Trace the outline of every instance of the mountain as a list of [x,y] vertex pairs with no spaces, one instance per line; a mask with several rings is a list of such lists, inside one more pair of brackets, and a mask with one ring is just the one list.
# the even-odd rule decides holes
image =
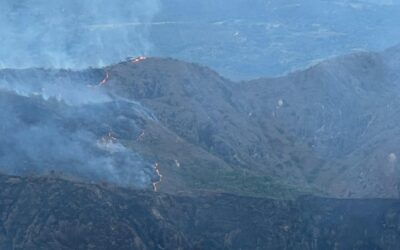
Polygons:
[[[296,72],[285,77],[273,79],[262,79],[242,84],[241,90],[251,103],[246,108],[252,112],[262,124],[272,120],[278,123],[286,133],[310,145],[316,155],[328,163],[326,167],[314,169],[313,179],[328,188],[331,192],[345,196],[372,197],[376,196],[389,197],[397,197],[399,192],[399,168],[397,160],[398,151],[397,138],[399,82],[398,65],[399,52],[398,48],[393,48],[381,53],[358,53],[323,62],[304,71]],[[266,100],[263,104],[257,100]]]
[[[169,59],[150,58],[139,63],[128,61],[102,69],[94,69],[82,72],[33,69],[29,70],[5,70],[1,71],[3,121],[2,134],[7,136],[1,147],[3,157],[1,163],[3,171],[14,174],[46,173],[52,171],[89,180],[102,180],[125,186],[149,188],[160,179],[158,185],[161,190],[174,193],[187,190],[219,190],[251,195],[291,196],[291,192],[297,192],[292,184],[307,189],[307,184],[300,172],[292,168],[292,175],[288,177],[286,172],[272,168],[276,162],[288,161],[288,155],[295,154],[299,163],[314,161],[305,148],[289,146],[274,150],[272,143],[294,145],[294,141],[280,135],[275,127],[267,125],[269,131],[250,120],[235,104],[232,83],[206,68]],[[10,158],[11,152],[18,152],[18,157]]]
[[[315,166],[318,162],[301,143],[281,135],[276,127],[269,125],[263,126],[249,119],[249,115],[237,105],[236,94],[233,88],[235,84],[219,76],[214,72],[206,68],[173,60],[155,59],[147,59],[138,65],[133,66],[129,63],[118,64],[107,69],[111,77],[107,86],[113,94],[128,99],[136,100],[153,111],[164,128],[168,129],[175,138],[162,139],[165,135],[153,135],[153,131],[145,131],[145,135],[141,143],[149,146],[150,158],[160,158],[160,166],[165,180],[160,185],[168,185],[169,174],[180,175],[179,179],[185,179],[186,185],[198,188],[221,188],[225,191],[228,185],[233,192],[260,194],[267,192],[272,194],[280,189],[273,186],[288,186],[294,184],[308,188],[305,180],[301,173],[293,163],[288,176],[288,168],[277,169],[273,167],[281,162],[290,165],[292,161],[289,156],[294,155],[299,164]],[[285,146],[280,148],[274,148],[273,143],[279,143]],[[143,151],[143,145],[138,145],[135,150]],[[160,144],[161,148],[154,152],[155,145]],[[280,176],[278,183],[273,179],[269,178]],[[159,138],[151,140],[147,145],[147,138]],[[204,155],[204,159],[197,159],[198,155]]]
[[97,185],[59,179],[55,176],[39,177],[22,177],[0,175],[0,248],[5,249],[266,249],[398,249],[400,245],[398,221],[400,217],[399,200],[341,200],[307,197],[289,201],[244,197],[226,194],[181,195],[177,196],[151,192],[117,188],[103,185]]
[[292,198],[304,194],[314,194],[335,197],[376,198],[394,198],[399,196],[397,124],[399,85],[399,48],[394,47],[381,53],[357,53],[325,61],[303,71],[295,72],[283,77],[260,79],[247,82],[233,82],[202,66],[171,59],[149,58],[136,58],[100,69],[90,69],[78,72],[63,70],[28,69],[24,70],[2,70],[0,74],[2,121],[1,133],[3,138],[0,148],[0,165],[3,172],[11,174],[46,174],[54,172],[72,178],[89,181],[104,181],[120,186],[151,189],[170,193],[212,191],[259,197]]
[[173,59],[138,57],[102,68],[91,68],[81,71],[34,68],[30,69],[5,69],[0,71],[0,231],[0,249],[285,249],[399,249],[399,148],[398,137],[400,81],[399,69],[400,46],[379,53],[361,52],[327,60],[307,69],[276,78],[262,78],[250,81],[232,82],[206,67]]

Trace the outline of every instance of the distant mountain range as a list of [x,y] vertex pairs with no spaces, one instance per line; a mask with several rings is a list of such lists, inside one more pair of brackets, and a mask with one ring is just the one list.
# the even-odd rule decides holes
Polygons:
[[69,1],[55,0],[50,4],[46,2],[37,2],[34,6],[28,1],[4,0],[0,10],[0,47],[0,69],[9,68],[28,68],[37,67],[81,70],[90,67],[99,68],[122,61],[128,56],[170,57],[190,62],[198,63],[217,70],[221,75],[235,81],[252,79],[260,77],[274,77],[286,74],[295,70],[304,69],[326,59],[359,51],[380,51],[398,43],[400,35],[400,1],[393,0],[252,0],[250,5],[246,0],[152,0],[129,2],[122,0],[109,1],[105,0]]
[[233,0],[228,3],[224,0],[189,1],[185,0],[161,0],[160,10],[154,19],[154,25],[150,26],[150,40],[153,44],[151,54],[164,57],[168,56],[209,66],[215,69],[224,76],[235,80],[240,79],[250,79],[263,76],[277,76],[299,69],[303,69],[325,59],[358,51],[377,51],[382,50],[399,42],[400,32],[400,2],[388,0],[384,1],[374,0],[369,1],[343,0],[330,1],[324,0],[255,0],[250,2],[242,0]]

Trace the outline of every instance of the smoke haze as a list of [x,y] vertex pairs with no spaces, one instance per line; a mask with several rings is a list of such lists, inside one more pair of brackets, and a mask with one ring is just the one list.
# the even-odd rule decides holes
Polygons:
[[120,140],[134,140],[142,131],[143,120],[154,119],[154,115],[137,102],[124,100],[109,93],[103,88],[93,84],[103,77],[100,70],[95,70],[79,73],[74,73],[69,71],[43,70],[30,69],[28,70],[6,70],[0,71],[0,167],[1,172],[12,174],[43,174],[51,171],[92,181],[105,181],[124,186],[140,188],[150,188],[153,181],[157,180],[152,163],[144,159],[137,153],[123,145]]
[[[91,66],[101,66],[122,60],[128,56],[132,56],[148,53],[152,45],[148,40],[149,26],[148,24],[159,9],[158,0],[148,0],[144,1],[134,0],[115,0],[111,1],[103,0],[55,0],[51,1],[43,0],[6,0],[0,2],[0,60],[0,68],[9,68],[47,67],[64,68],[85,68]],[[117,28],[120,23],[139,23],[143,25],[122,26],[124,28]],[[115,27],[107,30],[107,26]]]

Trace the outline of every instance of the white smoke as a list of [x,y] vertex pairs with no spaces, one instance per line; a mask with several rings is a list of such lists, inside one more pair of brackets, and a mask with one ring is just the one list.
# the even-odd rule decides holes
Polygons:
[[125,141],[131,141],[137,138],[143,130],[142,125],[146,120],[156,121],[154,114],[139,103],[134,101],[125,100],[107,92],[107,88],[96,85],[104,76],[103,70],[90,70],[82,72],[30,69],[25,70],[0,70],[0,172],[15,174],[44,173],[53,171],[96,181],[102,180],[125,186],[143,188],[150,187],[153,181],[157,179],[152,164],[121,142]]
[[[158,0],[67,0],[1,0],[0,5],[0,68],[54,67],[59,68],[85,68],[91,66],[101,66],[122,60],[129,56],[150,53],[152,46],[148,39],[150,24],[153,18],[160,8]],[[87,28],[105,25],[117,26],[122,23],[139,23],[143,25],[125,26],[115,29],[107,29]]]

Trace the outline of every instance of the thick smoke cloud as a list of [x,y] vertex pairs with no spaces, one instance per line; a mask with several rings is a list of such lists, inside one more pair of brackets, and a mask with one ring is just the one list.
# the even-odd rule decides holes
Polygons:
[[103,88],[96,88],[96,82],[97,74],[93,74],[93,76],[81,76],[73,72],[64,70],[51,70],[28,69],[24,70],[20,70],[17,74],[13,74],[14,70],[4,70],[0,76],[0,90],[6,90],[27,97],[38,96],[45,100],[54,99],[60,102],[63,102],[69,105],[79,105],[111,102],[112,98],[105,92]]
[[[101,66],[119,61],[129,56],[149,53],[151,46],[148,40],[149,24],[154,16],[159,10],[158,0],[75,0],[2,0],[0,4],[0,68],[9,68],[47,67],[66,68],[85,68],[89,66]],[[138,25],[127,25],[133,23]]]
[[76,73],[67,71],[45,70],[29,69],[31,70],[5,70],[0,72],[0,171],[9,174],[41,174],[53,171],[64,175],[76,177],[91,181],[105,181],[124,186],[142,188],[149,188],[157,179],[152,162],[148,161],[122,143],[134,140],[142,133],[142,125],[146,121],[155,119],[154,115],[148,110],[136,102],[122,99],[91,83],[99,81],[103,76],[101,71],[92,70],[85,73]]

